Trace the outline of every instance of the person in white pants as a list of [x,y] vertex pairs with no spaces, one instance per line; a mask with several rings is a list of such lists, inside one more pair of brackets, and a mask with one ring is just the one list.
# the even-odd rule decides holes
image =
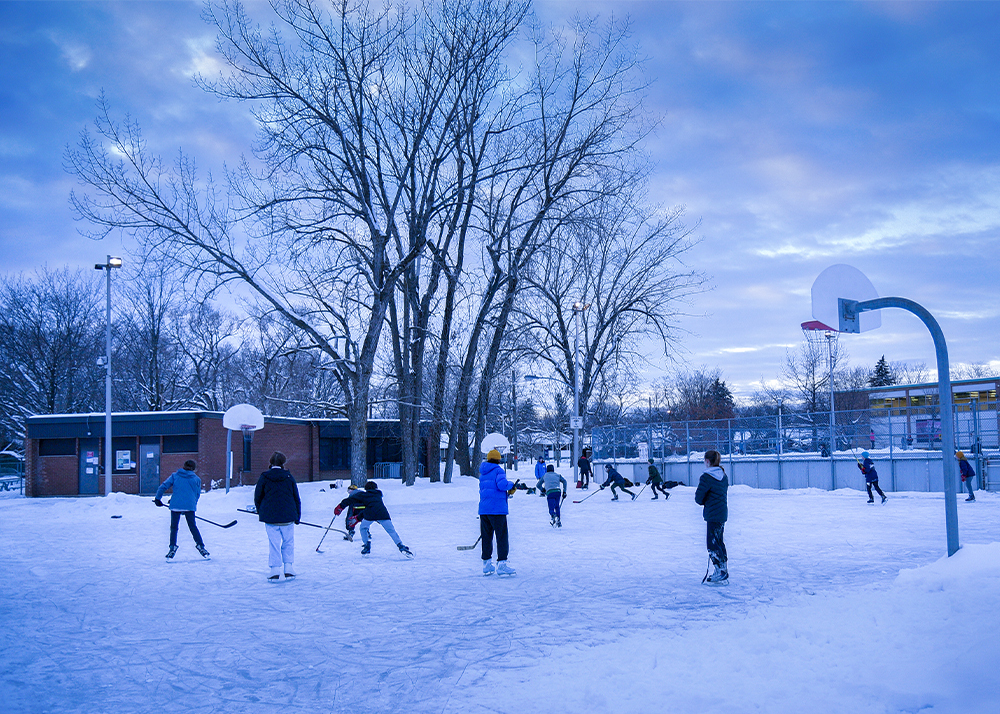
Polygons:
[[285,454],[275,451],[270,460],[271,468],[262,474],[256,485],[254,500],[259,520],[265,524],[269,545],[269,572],[268,581],[274,583],[279,582],[283,573],[286,581],[295,578],[294,561],[294,526],[301,521],[301,502],[296,483],[290,472],[283,468],[286,461]]

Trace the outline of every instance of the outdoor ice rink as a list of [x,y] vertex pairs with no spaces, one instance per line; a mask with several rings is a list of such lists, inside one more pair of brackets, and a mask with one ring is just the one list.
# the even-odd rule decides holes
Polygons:
[[[0,708],[5,714],[126,712],[389,713],[402,714],[740,712],[813,714],[914,712],[996,714],[1000,702],[1000,498],[980,491],[978,503],[958,502],[962,551],[947,560],[941,494],[891,493],[886,505],[867,505],[864,492],[731,488],[727,539],[733,583],[717,590],[700,584],[706,565],[703,522],[690,487],[678,487],[668,501],[650,501],[649,488],[635,501],[610,502],[609,491],[573,505],[585,492],[570,488],[561,531],[550,528],[544,499],[519,492],[510,501],[512,579],[482,578],[479,551],[455,550],[477,540],[478,481],[460,476],[453,485],[382,483],[394,525],[417,558],[406,562],[376,525],[370,558],[332,532],[318,554],[319,528],[296,528],[297,581],[266,584],[266,536],[254,516],[236,511],[252,502],[252,488],[205,493],[197,513],[216,522],[240,521],[228,531],[200,523],[212,561],[201,561],[182,522],[177,563],[165,564],[169,518],[146,497],[0,499]],[[326,526],[345,491],[324,483],[301,484],[304,520]]]

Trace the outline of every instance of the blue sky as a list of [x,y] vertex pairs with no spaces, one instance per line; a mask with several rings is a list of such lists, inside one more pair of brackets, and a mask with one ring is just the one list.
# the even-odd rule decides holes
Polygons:
[[[689,304],[680,358],[694,366],[719,367],[738,394],[748,395],[761,379],[776,378],[787,350],[801,344],[800,322],[810,319],[810,284],[825,266],[844,261],[864,271],[882,295],[900,295],[920,302],[938,318],[948,339],[952,363],[990,363],[1000,374],[1000,283],[996,276],[1000,251],[1000,3],[536,2],[535,13],[543,23],[563,23],[578,11],[632,19],[636,42],[648,59],[647,110],[664,118],[646,146],[654,165],[649,198],[668,206],[683,205],[701,241],[686,260],[710,276],[712,289]],[[63,150],[96,115],[94,101],[103,90],[115,112],[137,118],[152,148],[166,155],[182,147],[210,169],[247,151],[254,132],[246,107],[221,103],[194,87],[191,76],[214,68],[213,33],[200,19],[201,3],[179,2],[0,2],[0,242],[8,271],[31,270],[43,264],[87,267],[124,247],[118,237],[99,245],[79,235],[67,199],[75,180],[63,170]],[[887,311],[880,330],[843,338],[854,364],[873,364],[880,357],[934,364],[934,351],[926,329],[909,313]],[[646,372],[651,378],[663,364],[662,356]]]

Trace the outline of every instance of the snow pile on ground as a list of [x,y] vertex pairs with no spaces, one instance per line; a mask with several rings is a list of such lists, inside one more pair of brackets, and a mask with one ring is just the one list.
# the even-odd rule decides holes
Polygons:
[[[370,557],[332,531],[317,554],[321,528],[296,528],[296,581],[266,584],[266,536],[254,516],[236,511],[252,502],[252,488],[204,494],[198,516],[237,526],[225,530],[199,521],[212,561],[201,561],[182,522],[177,563],[165,564],[169,518],[146,498],[116,494],[108,498],[0,499],[0,699],[4,713],[41,712],[295,712],[398,712],[406,714],[728,712],[875,712],[993,713],[1000,710],[1000,498],[982,492],[976,504],[958,504],[963,550],[945,559],[944,508],[940,494],[890,493],[887,505],[869,505],[859,491],[759,491],[742,486],[731,489],[727,534],[733,583],[726,589],[700,585],[706,566],[703,523],[690,487],[678,487],[668,501],[650,501],[648,488],[634,501],[611,502],[607,491],[574,505],[589,493],[570,488],[561,529],[550,528],[544,499],[518,491],[510,505],[512,579],[482,578],[479,550],[457,551],[478,537],[476,480],[459,476],[454,484],[383,485],[393,523],[417,559],[407,562],[376,525]],[[345,491],[316,483],[301,485],[305,521],[326,527]]]

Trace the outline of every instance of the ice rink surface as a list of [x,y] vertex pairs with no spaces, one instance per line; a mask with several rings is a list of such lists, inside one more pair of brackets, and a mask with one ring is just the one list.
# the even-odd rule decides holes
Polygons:
[[[958,502],[962,551],[946,559],[944,508],[941,494],[890,493],[886,505],[867,505],[864,492],[732,488],[726,533],[732,582],[726,589],[701,585],[706,566],[704,524],[691,487],[677,487],[669,500],[651,501],[648,487],[636,501],[611,502],[607,491],[574,505],[586,493],[570,487],[561,530],[550,527],[544,498],[519,492],[510,500],[511,578],[482,577],[479,550],[457,551],[478,537],[478,481],[461,476],[452,484],[380,482],[394,525],[417,558],[405,560],[377,525],[370,557],[332,531],[317,554],[321,529],[296,527],[296,581],[265,583],[267,542],[262,523],[238,510],[253,502],[250,487],[203,494],[197,514],[219,522],[240,521],[227,531],[199,522],[212,561],[202,561],[182,520],[177,563],[166,563],[169,517],[146,497],[0,499],[0,708],[5,713],[319,713],[480,714],[495,713],[650,714],[655,712],[807,714],[921,712],[975,714],[1000,712],[1000,497],[980,492],[977,503]],[[322,483],[300,483],[304,520],[326,526],[345,491]]]

